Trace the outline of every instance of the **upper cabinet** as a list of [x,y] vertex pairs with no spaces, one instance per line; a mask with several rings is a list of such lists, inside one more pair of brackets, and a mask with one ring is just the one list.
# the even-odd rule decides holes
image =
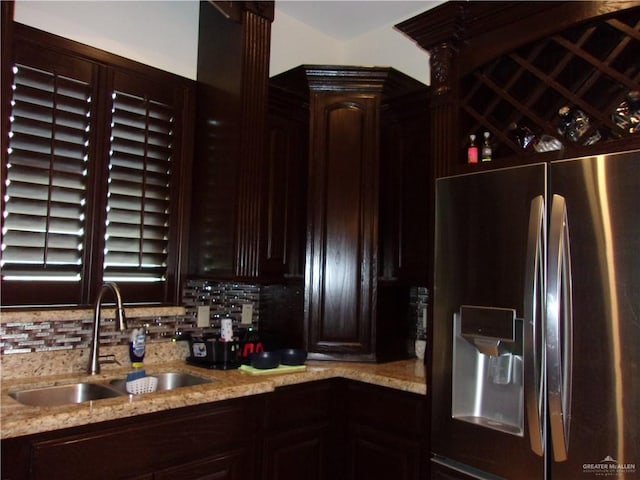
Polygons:
[[[629,109],[639,111],[637,93],[640,89],[640,2],[634,1],[571,2],[448,2],[397,26],[430,53],[434,100],[431,105],[432,119],[432,156],[435,177],[477,169],[624,150],[640,146],[640,132],[629,125]],[[493,161],[484,165],[467,166],[467,148],[471,134],[481,143],[485,131],[489,133]]]
[[285,105],[279,99],[288,98],[296,103],[272,117],[271,132],[273,163],[290,155],[293,164],[307,173],[306,189],[305,328],[306,346],[311,358],[325,358],[382,361],[406,356],[408,288],[412,285],[426,283],[428,246],[424,233],[428,200],[428,147],[424,130],[427,125],[428,87],[392,68],[304,65],[271,78],[272,108]]
[[190,238],[189,273],[193,276],[223,278],[255,278],[259,273],[259,258],[261,223],[261,208],[265,170],[267,101],[271,25],[274,13],[274,2],[212,2],[200,2],[197,87],[196,142],[193,169],[193,183]]

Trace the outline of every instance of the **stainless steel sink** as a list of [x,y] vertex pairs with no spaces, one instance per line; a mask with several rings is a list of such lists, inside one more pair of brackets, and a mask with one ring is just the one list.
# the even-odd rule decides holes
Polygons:
[[[165,372],[161,373],[154,373],[148,375],[158,378],[158,382],[156,391],[172,390],[178,388],[199,385],[213,382],[213,380],[183,372]],[[126,393],[126,381],[122,379],[111,380],[110,385],[121,392]]]
[[89,401],[122,396],[122,393],[105,385],[94,383],[75,383],[75,384],[52,386],[32,389],[9,393],[10,396],[22,404],[32,406],[53,406],[82,403]]
[[[84,382],[66,385],[58,385],[25,390],[9,393],[10,396],[20,403],[31,406],[54,406],[83,403],[84,402],[128,395],[125,379],[115,379],[106,384]],[[165,372],[151,375],[158,378],[157,391],[164,391],[178,388],[210,383],[214,380],[182,372]]]

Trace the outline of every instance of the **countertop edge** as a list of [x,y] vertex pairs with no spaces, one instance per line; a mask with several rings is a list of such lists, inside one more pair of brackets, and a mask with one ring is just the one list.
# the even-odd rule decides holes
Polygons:
[[107,375],[90,378],[80,375],[72,375],[3,380],[0,425],[0,440],[12,438],[152,413],[271,392],[280,387],[334,378],[343,378],[422,395],[427,393],[423,361],[414,359],[383,364],[370,364],[343,362],[308,362],[305,371],[299,372],[255,376],[236,370],[209,370],[188,365],[183,362],[176,361],[145,367],[148,374],[170,371],[181,371],[211,379],[209,383],[146,395],[128,396],[56,407],[34,407],[24,406],[8,396],[9,392],[48,385],[70,383],[81,381],[104,382],[114,378],[121,378],[127,371],[111,372]]

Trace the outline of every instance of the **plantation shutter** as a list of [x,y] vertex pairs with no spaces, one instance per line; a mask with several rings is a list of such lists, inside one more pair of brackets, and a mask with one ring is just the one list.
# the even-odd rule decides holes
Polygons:
[[14,67],[14,79],[12,97],[2,232],[2,273],[5,280],[33,280],[80,281],[85,237],[85,219],[88,161],[92,103],[90,83],[65,76],[54,72],[19,64]]
[[161,102],[115,90],[113,96],[110,148],[108,197],[105,245],[104,280],[123,282],[160,282],[166,279],[169,233],[170,201],[170,186],[172,163],[175,114],[172,107]]

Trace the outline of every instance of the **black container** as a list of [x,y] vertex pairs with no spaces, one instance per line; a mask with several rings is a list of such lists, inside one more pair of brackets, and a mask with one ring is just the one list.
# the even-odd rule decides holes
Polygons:
[[279,351],[281,358],[281,362],[283,365],[294,366],[303,365],[307,358],[307,351],[303,349],[290,348],[288,349],[283,349]]
[[276,368],[280,365],[281,361],[281,357],[279,352],[275,351],[268,352],[263,352],[255,353],[251,354],[250,359],[252,367],[258,369],[267,369]]
[[227,369],[238,368],[240,364],[238,355],[239,351],[239,345],[237,341],[223,342],[218,339],[211,338],[207,339],[199,338],[193,338],[189,341],[191,356],[187,358],[188,363],[195,365],[204,366],[210,368]]

